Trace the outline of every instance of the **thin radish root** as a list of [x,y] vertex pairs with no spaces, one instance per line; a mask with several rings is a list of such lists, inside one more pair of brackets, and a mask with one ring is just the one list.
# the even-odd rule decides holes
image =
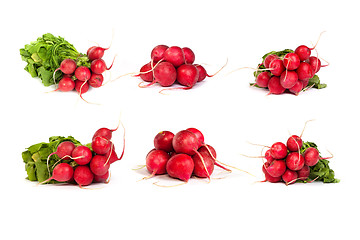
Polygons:
[[153,184],[159,187],[166,187],[167,188],[172,187],[176,187],[187,184],[189,182],[184,182],[174,185],[162,185],[158,184],[159,181],[155,182]]

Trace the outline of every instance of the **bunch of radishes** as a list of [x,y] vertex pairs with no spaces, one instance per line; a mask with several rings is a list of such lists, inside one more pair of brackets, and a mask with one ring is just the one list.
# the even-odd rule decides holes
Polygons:
[[110,70],[113,64],[113,61],[110,67],[107,67],[106,63],[102,58],[104,55],[104,51],[108,49],[97,46],[93,46],[88,49],[87,54],[88,59],[90,63],[90,67],[81,65],[82,66],[78,66],[78,64],[75,60],[71,59],[65,59],[61,62],[60,66],[54,73],[59,69],[63,74],[63,78],[59,81],[57,90],[64,92],[71,91],[75,89],[79,94],[80,96],[88,91],[90,87],[99,88],[103,83],[104,78],[102,74],[107,70]]
[[48,160],[51,155],[55,154],[62,160],[72,160],[76,163],[61,162],[55,166],[52,172],[52,176],[43,183],[53,180],[60,182],[70,182],[74,181],[81,187],[89,185],[94,182],[108,182],[109,178],[109,169],[111,164],[116,161],[121,160],[124,154],[125,144],[120,158],[115,151],[115,147],[111,140],[112,136],[112,132],[116,130],[116,129],[111,130],[107,128],[99,128],[92,137],[91,147],[83,145],[76,146],[72,141],[65,141],[59,144],[56,151],[48,156]]
[[173,46],[169,47],[165,45],[157,45],[151,52],[151,61],[143,66],[141,67],[139,76],[143,80],[150,83],[141,87],[147,87],[157,83],[164,87],[168,87],[172,85],[176,82],[184,86],[180,89],[191,89],[197,82],[201,82],[207,77],[211,77],[215,75],[208,75],[204,67],[198,64],[193,64],[195,60],[195,54],[190,48],[186,47],[181,48],[177,46]]
[[171,131],[165,131],[159,132],[154,139],[154,148],[146,155],[146,164],[147,170],[152,174],[144,179],[152,177],[155,175],[167,174],[172,177],[187,182],[192,175],[201,178],[209,178],[213,172],[215,165],[220,167],[230,172],[230,170],[222,166],[216,159],[216,152],[213,147],[204,143],[204,136],[201,131],[195,128],[188,128],[188,129],[180,131],[174,135]]
[[[315,56],[311,56],[311,51],[315,48],[310,48],[304,45],[300,45],[294,51],[288,49],[281,52],[277,52],[266,55],[263,57],[263,61],[259,69],[264,72],[257,74],[256,72],[256,81],[255,86],[263,88],[268,88],[270,94],[281,94],[287,91],[297,95],[302,91],[309,87],[314,87],[308,83],[321,68],[328,65],[322,65],[320,59]],[[327,86],[323,84],[316,87],[321,88]],[[280,54],[284,52],[288,52],[283,56]]]

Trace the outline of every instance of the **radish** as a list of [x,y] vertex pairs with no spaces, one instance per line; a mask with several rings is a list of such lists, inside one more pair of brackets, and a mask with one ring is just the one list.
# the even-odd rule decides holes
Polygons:
[[92,141],[91,146],[94,152],[98,154],[105,154],[110,150],[111,146],[111,141],[108,139],[102,136],[96,136]]
[[294,70],[298,68],[300,64],[300,60],[299,56],[295,53],[287,53],[284,57],[283,61],[284,65],[284,67],[288,70]]
[[174,150],[172,144],[172,142],[174,135],[172,132],[168,131],[161,131],[156,135],[154,139],[154,143],[155,149],[160,150],[162,150],[168,153],[173,152]]
[[67,77],[63,77],[59,82],[58,87],[55,91],[59,90],[63,92],[65,92],[72,91],[75,87],[75,83],[71,78]]
[[92,73],[90,78],[88,82],[91,87],[98,88],[102,86],[103,80],[103,76],[102,74],[98,74]]
[[110,173],[108,170],[106,173],[100,176],[98,175],[94,175],[94,177],[93,182],[102,183],[108,183],[109,181]]
[[72,59],[64,59],[60,64],[59,68],[55,70],[53,74],[53,78],[55,79],[55,73],[59,70],[64,74],[73,74],[77,66],[76,62]]
[[158,82],[161,86],[166,87],[170,86],[176,81],[177,73],[175,68],[174,65],[169,62],[161,62],[155,67],[154,72],[155,80],[149,85],[151,85],[156,82]]
[[268,87],[268,83],[271,77],[271,74],[269,72],[265,71],[266,72],[262,72],[257,76],[256,80],[256,84],[260,87],[264,87],[264,88]]
[[278,56],[274,54],[269,54],[264,60],[263,65],[264,63],[265,68],[269,68],[270,67],[270,63],[274,60],[276,59],[280,59],[279,56]]
[[270,149],[266,151],[265,154],[264,158],[266,159],[269,164],[275,159],[271,156],[271,154]]
[[74,80],[75,84],[75,89],[79,94],[82,99],[82,94],[88,92],[89,88],[89,85],[87,81]]
[[304,165],[302,169],[301,167],[301,169],[297,171],[298,177],[301,180],[305,180],[309,177],[310,173],[310,167],[306,165]]
[[200,143],[198,139],[194,133],[188,130],[182,130],[177,133],[173,138],[172,143],[174,149],[176,153],[184,153],[190,155],[190,156],[196,154]]
[[210,77],[207,73],[207,72],[204,67],[198,64],[195,64],[196,68],[198,69],[199,75],[198,82],[203,81],[206,77]]
[[107,70],[110,70],[112,68],[115,58],[114,58],[112,63],[109,68],[108,66],[107,68],[105,61],[102,59],[95,59],[95,60],[91,62],[91,66],[90,68],[93,73],[97,74],[101,74]]
[[76,167],[74,171],[74,179],[77,184],[81,187],[91,184],[94,178],[94,174],[93,173],[87,165],[81,165],[77,167]]
[[[289,91],[294,94],[297,95],[301,92],[304,87],[304,82],[299,80],[298,80],[293,87],[289,88]],[[306,83],[305,88],[307,84],[308,83]]]
[[272,76],[269,81],[268,83],[269,93],[270,94],[281,94],[286,90],[280,83],[280,78],[276,76]]
[[186,130],[190,131],[190,132],[194,133],[199,142],[199,144],[198,148],[202,146],[205,143],[204,136],[201,131],[195,128],[187,128]]
[[195,55],[193,51],[189,48],[187,47],[183,47],[185,48],[182,48],[184,54],[185,60],[185,64],[193,64],[195,60]]
[[61,142],[57,147],[57,150],[49,155],[48,158],[47,162],[48,162],[50,157],[54,154],[55,154],[61,159],[66,160],[70,160],[72,152],[75,148],[76,147],[74,143],[70,141],[63,141],[65,142]]
[[55,180],[59,182],[66,182],[72,179],[74,172],[73,168],[67,163],[60,163],[54,167],[52,174],[52,176],[46,180],[40,183],[40,184],[48,182],[51,180]]
[[327,65],[321,65],[321,63],[320,59],[314,56],[311,56],[306,62],[310,64],[310,65],[316,74],[320,69],[320,68],[325,66]]
[[[122,156],[120,157],[117,156],[117,153],[116,153],[114,144],[111,144],[111,147],[109,151],[104,155],[109,162],[111,164],[115,162],[116,161],[121,160]],[[123,149],[124,151],[124,148]]]
[[214,168],[214,164],[215,162],[208,152],[206,151],[199,152],[199,155],[193,155],[192,158],[194,163],[194,167],[193,174],[194,175],[201,178],[209,178],[210,176],[213,172]]
[[273,160],[266,168],[267,173],[273,177],[281,177],[284,173],[286,170],[286,164],[284,160]]
[[169,175],[174,178],[177,178],[183,181],[188,182],[193,172],[194,168],[194,161],[189,155],[181,153],[173,156],[169,159],[166,165],[166,170]]
[[110,48],[104,48],[96,46],[89,48],[88,52],[87,50],[87,55],[90,61],[93,61],[97,59],[101,59],[104,55],[105,50],[107,50]]
[[288,89],[292,88],[298,81],[298,76],[296,72],[294,71],[285,71],[281,74],[280,79],[280,83],[283,88]]
[[93,46],[91,47],[87,50],[86,56],[87,55],[88,56],[91,50],[99,46]]
[[286,158],[286,166],[291,170],[295,171],[299,170],[303,167],[305,163],[304,158],[300,153],[301,152],[290,152]]
[[147,82],[152,82],[154,79],[154,77],[152,69],[153,69],[152,64],[151,62],[150,62],[146,64],[141,67],[139,76],[140,76],[141,79]]
[[287,141],[286,145],[289,151],[294,152],[296,152],[300,150],[303,144],[303,142],[301,138],[302,137],[300,137],[296,135],[293,135],[289,137]]
[[281,181],[281,176],[277,177],[274,177],[269,174],[266,169],[269,167],[270,163],[266,162],[263,165],[262,170],[265,176],[265,180],[269,182],[274,183]]
[[159,45],[155,47],[154,47],[152,51],[151,52],[151,57],[152,61],[156,63],[157,62],[163,59],[164,57],[164,53],[169,47],[165,45]]
[[311,50],[313,50],[304,45],[302,45],[298,46],[295,50],[295,54],[297,54],[300,60],[300,61],[304,61],[308,59],[309,59],[309,58],[311,54]]
[[287,149],[286,145],[281,142],[275,142],[270,148],[270,152],[271,156],[275,159],[284,159],[287,155]]
[[305,62],[301,62],[299,66],[296,71],[296,72],[298,75],[298,79],[304,81],[309,79],[313,77],[315,73],[313,69],[310,64]]
[[96,137],[103,137],[109,140],[113,139],[112,138],[112,133],[117,130],[119,126],[118,126],[114,129],[110,129],[103,127],[105,128],[99,128],[94,134],[92,138],[92,140],[93,142]]
[[105,174],[109,169],[110,167],[110,163],[109,163],[107,158],[103,155],[95,155],[91,160],[89,165],[92,172],[93,173],[100,176]]
[[146,159],[146,166],[147,170],[152,174],[144,178],[145,179],[153,177],[155,175],[165,174],[166,172],[166,167],[167,163],[170,158],[169,154],[166,152],[162,150],[158,150],[154,149],[156,150],[152,150],[147,154]]
[[198,152],[203,156],[207,155],[211,157],[214,161],[215,160],[217,155],[215,149],[211,146],[207,144],[206,145],[204,144],[203,146],[198,149]]
[[91,75],[90,69],[88,67],[82,66],[78,66],[80,67],[77,67],[74,74],[77,80],[78,79],[80,81],[86,81],[90,79]]
[[290,184],[295,183],[298,178],[298,175],[296,171],[293,171],[289,169],[288,168],[282,176],[282,180],[286,183],[286,185]]
[[306,165],[308,166],[312,166],[316,165],[320,158],[320,156],[319,152],[316,148],[310,147],[308,148],[307,148],[303,154],[304,154],[304,160]]
[[177,68],[177,81],[182,85],[186,86],[187,87],[182,89],[189,89],[193,87],[198,81],[199,77],[199,73],[196,66],[195,66],[191,64],[183,64]]
[[84,146],[78,146],[73,150],[71,155],[75,162],[80,165],[85,165],[89,163],[91,161],[92,157],[92,153],[90,149],[88,147]]
[[183,50],[180,47],[176,46],[171,46],[164,52],[163,59],[167,62],[171,63],[175,66],[173,67],[178,67],[185,63],[185,58]]
[[274,59],[269,65],[270,71],[273,75],[278,76],[280,76],[285,70],[285,66],[284,68],[283,61],[280,59]]

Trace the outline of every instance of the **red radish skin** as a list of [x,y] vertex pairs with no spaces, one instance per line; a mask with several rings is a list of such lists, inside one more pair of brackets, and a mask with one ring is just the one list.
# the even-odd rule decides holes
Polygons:
[[146,167],[148,171],[149,171],[151,175],[145,178],[149,178],[155,175],[159,175],[167,173],[166,172],[166,167],[167,163],[170,158],[170,155],[166,152],[162,150],[152,150],[147,154],[146,159]]
[[165,45],[159,45],[155,47],[154,47],[152,51],[151,52],[151,58],[155,63],[163,59],[164,57],[164,53],[169,47]]
[[273,54],[269,54],[271,55],[268,55],[265,59],[263,63],[265,67],[265,68],[269,68],[270,67],[270,63],[274,60],[276,59],[280,59],[277,55]]
[[72,179],[73,177],[74,171],[72,167],[67,163],[60,163],[54,167],[52,174],[52,176],[43,182],[41,183],[45,183],[50,181],[51,180],[55,180],[59,182],[66,182]]
[[281,160],[274,160],[268,165],[270,166],[266,167],[266,171],[273,177],[281,177],[286,170],[286,165],[285,161]]
[[185,64],[193,64],[195,60],[195,55],[193,51],[189,48],[187,47],[183,47],[185,48],[182,48],[184,54],[185,60]]
[[90,69],[84,66],[81,66],[77,67],[74,74],[77,80],[82,81],[86,81],[90,79],[91,75]]
[[284,67],[288,70],[294,70],[298,68],[300,64],[300,60],[299,56],[295,53],[287,53],[284,57],[283,61]]
[[308,80],[313,77],[315,73],[310,64],[305,62],[301,62],[296,72],[298,75],[298,79],[302,81]]
[[91,50],[99,46],[93,46],[91,47],[87,50],[86,56],[87,55],[88,56]]
[[150,62],[146,64],[141,67],[139,76],[140,76],[141,79],[147,82],[152,82],[154,79],[153,71],[151,71],[153,67],[152,68],[151,62]]
[[296,171],[293,171],[289,169],[288,168],[282,176],[282,180],[286,183],[286,185],[290,184],[295,183],[298,178],[298,175]]
[[162,150],[168,153],[173,152],[174,150],[172,144],[172,142],[174,135],[172,132],[168,131],[161,131],[155,136],[154,141],[154,145],[155,149],[160,150]]
[[257,76],[256,81],[257,86],[265,88],[268,87],[268,83],[271,77],[271,74],[268,72],[266,71],[261,73]]
[[85,165],[89,163],[91,161],[92,157],[92,153],[90,149],[88,147],[84,146],[77,146],[72,152],[72,157],[75,162],[80,165]]
[[285,71],[281,74],[280,79],[280,83],[283,88],[288,89],[292,88],[298,81],[298,76],[296,72],[294,71]]
[[[199,155],[196,154],[192,156],[193,162],[194,162],[194,166],[193,175],[194,175],[200,178],[209,178],[212,173],[213,173],[214,167],[214,163],[215,163],[213,159],[210,155],[209,153],[204,151],[204,154],[200,153]],[[206,166],[206,170],[205,168]]]
[[172,144],[174,149],[176,153],[184,153],[190,155],[194,155],[197,151],[199,145],[199,141],[195,134],[193,132],[186,130],[182,130],[177,133],[173,138]]
[[270,149],[266,151],[264,157],[269,164],[274,160],[276,160],[271,156]]
[[93,173],[96,175],[102,176],[103,175],[108,171],[110,167],[110,163],[109,163],[107,158],[103,155],[95,155],[91,160],[89,165],[92,172]]
[[206,156],[206,155],[210,156],[213,160],[215,160],[217,156],[217,154],[214,148],[210,145],[206,144],[206,146],[207,147],[203,146],[198,149],[198,151],[202,156]]
[[89,86],[88,82],[77,80],[75,80],[75,90],[81,95],[87,92],[88,92],[89,88]]
[[94,134],[92,138],[92,142],[96,137],[103,137],[109,140],[113,139],[112,138],[112,133],[118,129],[118,127],[114,129],[105,128],[105,127],[103,128],[99,128]]
[[266,161],[263,165],[262,170],[265,176],[265,180],[272,183],[280,182],[281,180],[281,176],[277,177],[274,177],[269,174],[266,169],[268,168],[270,164],[267,162]]
[[299,179],[304,181],[305,180],[309,177],[310,173],[310,167],[306,165],[304,165],[302,169],[301,167],[301,169],[297,171],[298,177]]
[[194,133],[197,138],[199,142],[199,147],[201,147],[205,142],[204,136],[201,131],[195,128],[187,128],[186,130],[190,131],[190,132]]
[[294,94],[297,95],[301,92],[304,87],[303,82],[299,80],[298,80],[293,87],[290,88],[289,91]]
[[175,66],[173,67],[178,67],[185,63],[185,58],[183,50],[180,47],[176,46],[171,46],[165,51],[163,57],[165,61],[173,64]]
[[273,59],[275,60],[271,61],[270,66],[269,64],[270,72],[275,76],[280,76],[285,70],[285,66],[284,68],[283,61],[280,59]]
[[284,159],[287,155],[287,149],[286,145],[281,142],[275,142],[270,148],[270,152],[271,156],[275,159]]
[[75,168],[74,173],[74,179],[77,184],[81,187],[89,185],[93,182],[94,176],[94,175],[90,169],[87,165],[83,165],[85,166],[79,166]]
[[182,154],[177,154],[171,157],[168,161],[166,165],[166,170],[170,177],[177,178],[183,181],[188,182],[193,172],[194,168],[194,162],[192,158],[189,155],[180,153]]
[[70,141],[63,141],[65,142],[61,142],[57,147],[57,148],[56,152],[52,153],[48,156],[48,160],[49,159],[51,155],[55,154],[61,159],[66,160],[70,160],[72,152],[75,148],[76,147],[74,143]]
[[93,61],[97,59],[101,59],[104,55],[105,50],[108,50],[108,48],[104,48],[96,46],[97,47],[91,47],[91,50],[90,48],[87,55],[90,61]]
[[320,59],[314,56],[311,56],[306,62],[310,64],[310,65],[316,74],[319,71],[322,66],[321,63]]
[[96,136],[92,141],[91,146],[94,152],[101,155],[105,154],[110,150],[111,146],[111,142],[110,140],[106,138],[101,136]]
[[305,79],[307,80],[298,80],[301,81],[302,85],[303,85],[303,89],[307,87],[309,83],[309,79]]
[[285,88],[281,86],[280,82],[280,78],[276,76],[272,76],[269,81],[268,83],[269,93],[270,94],[280,94],[284,93],[286,89]]
[[320,156],[319,152],[316,148],[310,147],[306,149],[304,153],[304,157],[305,165],[309,166],[313,166],[316,165],[320,158]]
[[287,141],[286,145],[289,151],[294,152],[296,152],[300,150],[303,144],[303,142],[301,138],[302,137],[300,137],[296,135],[293,135],[289,137]]
[[59,68],[62,73],[67,74],[73,74],[75,70],[77,67],[77,66],[76,62],[72,59],[64,59],[61,63]]
[[115,148],[114,144],[112,144],[110,150],[104,155],[109,162],[111,164],[119,160],[121,160],[121,157],[119,158],[115,150]]
[[286,166],[291,170],[295,171],[299,170],[303,167],[305,163],[304,158],[300,153],[301,152],[290,152],[286,158]]
[[97,74],[101,74],[107,70],[110,70],[113,64],[112,63],[110,67],[107,67],[105,61],[102,59],[95,59],[95,60],[91,62],[91,66],[90,68],[93,73]]
[[189,89],[193,87],[198,81],[199,75],[199,73],[196,67],[196,66],[189,64],[184,64],[177,68],[177,81],[182,85],[188,87],[184,89]]
[[309,59],[309,58],[311,54],[311,49],[304,45],[301,45],[297,47],[294,52],[297,54],[300,60],[300,61],[304,61],[308,59]]
[[161,86],[166,87],[171,86],[176,81],[177,75],[176,69],[175,69],[174,65],[169,62],[161,62],[155,67],[154,71],[155,81],[153,81],[153,83],[158,82]]
[[72,79],[68,77],[64,77],[59,81],[57,90],[64,92],[68,92],[73,90],[75,87],[75,83],[73,79],[72,81]]
[[109,181],[110,173],[108,170],[104,175],[98,176],[100,175],[94,175],[94,177],[93,182],[100,183],[108,183]]
[[91,87],[97,88],[101,87],[104,79],[102,74],[97,74],[93,73],[90,78],[88,82]]
[[196,68],[198,69],[199,75],[198,82],[199,82],[203,81],[206,77],[210,77],[209,76],[207,73],[206,69],[202,66],[198,64],[195,64]]

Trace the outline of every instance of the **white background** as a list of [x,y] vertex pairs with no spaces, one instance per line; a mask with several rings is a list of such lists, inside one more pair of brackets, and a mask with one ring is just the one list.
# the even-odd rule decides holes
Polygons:
[[[360,80],[357,73],[359,53],[359,17],[355,1],[221,1],[63,1],[58,2],[42,1],[10,1],[0,15],[2,55],[1,62],[1,167],[1,239],[40,239],[261,239],[296,239],[313,238],[341,239],[345,236],[358,236],[359,194],[358,176],[359,118],[358,109]],[[97,43],[105,47],[109,45],[114,31],[112,47],[105,54],[104,58],[108,63],[117,54],[114,66],[106,76],[108,80],[126,73],[138,71],[142,65],[149,61],[151,49],[158,44],[189,46],[195,53],[197,63],[205,63],[209,73],[213,73],[229,58],[229,63],[222,72],[187,91],[170,91],[165,95],[159,94],[160,86],[140,90],[138,78],[125,77],[83,95],[86,99],[99,105],[85,103],[74,93],[45,93],[54,89],[47,88],[23,70],[25,63],[20,60],[19,49],[47,32],[63,37],[83,53],[91,46]],[[111,165],[111,183],[94,185],[95,190],[85,190],[72,185],[50,186],[27,181],[21,154],[29,145],[44,141],[53,135],[73,136],[84,143],[89,142],[95,130],[101,127],[116,127],[120,115],[126,129],[126,147],[124,159]],[[212,182],[193,178],[185,185],[170,188],[158,187],[153,184],[175,185],[180,181],[163,176],[138,182],[147,172],[133,169],[145,162],[145,156],[152,147],[153,138],[157,132],[164,130],[176,131],[195,126],[204,133],[206,142],[214,146],[221,161],[253,173],[256,177],[235,170],[229,175],[216,170]],[[289,134],[301,134],[305,121],[315,119],[309,123],[303,136],[304,140],[316,142],[324,156],[335,155],[330,164],[341,181],[338,185],[317,183],[286,186],[282,184],[258,183],[263,178],[260,159],[245,158],[241,154],[260,155],[262,147],[254,146],[248,142],[270,145],[277,141],[285,142]],[[227,74],[238,67],[256,67],[264,54],[272,50],[293,49],[302,44],[313,46],[321,31],[325,31],[317,47],[319,55],[331,64],[321,69],[318,75],[328,88],[320,90],[313,89],[298,96],[288,94],[266,96],[267,91],[248,87],[253,80],[252,70],[246,69]],[[122,146],[122,129],[114,133],[114,141],[119,150]]]

